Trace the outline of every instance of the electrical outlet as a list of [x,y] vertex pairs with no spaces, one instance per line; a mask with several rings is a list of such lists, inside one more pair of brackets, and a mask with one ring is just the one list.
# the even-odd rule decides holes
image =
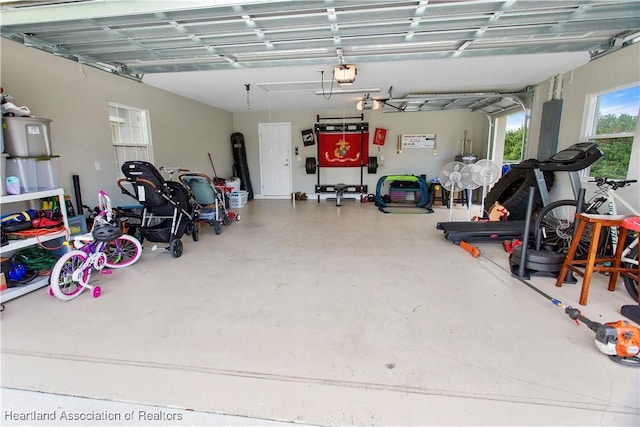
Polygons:
[[101,167],[100,163],[97,161],[94,162],[95,169],[96,171],[100,171]]

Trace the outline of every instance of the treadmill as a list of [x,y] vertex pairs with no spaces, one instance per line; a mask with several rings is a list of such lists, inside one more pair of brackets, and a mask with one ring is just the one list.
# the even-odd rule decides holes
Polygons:
[[[545,161],[528,161],[511,167],[515,169],[532,169],[535,176],[537,187],[543,206],[549,205],[549,196],[544,176],[544,171],[555,172],[568,172],[574,195],[577,201],[581,187],[579,172],[592,164],[604,155],[595,142],[581,142],[573,145],[557,153]],[[506,221],[488,221],[484,222],[466,221],[440,222],[436,223],[436,229],[443,230],[445,238],[457,244],[461,241],[471,242],[484,241],[497,241],[510,240],[524,237],[525,220],[508,220]],[[530,226],[531,234],[535,233],[534,227]]]

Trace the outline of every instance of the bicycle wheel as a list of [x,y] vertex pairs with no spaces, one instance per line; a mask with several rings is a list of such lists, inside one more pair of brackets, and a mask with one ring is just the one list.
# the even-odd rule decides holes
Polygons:
[[122,268],[133,264],[140,258],[142,251],[142,247],[139,241],[132,236],[124,234],[122,236],[107,244],[104,250],[107,257],[107,260],[105,264],[108,268]]
[[[539,211],[534,224],[536,243],[536,248],[550,251],[561,254],[566,254],[571,244],[575,229],[574,225],[577,206],[577,201],[573,200],[560,200],[551,203],[543,208]],[[575,259],[586,259],[593,233],[591,225],[588,225],[580,239],[575,255]],[[602,228],[598,246],[598,253],[602,253],[607,246],[608,240],[608,228]]]
[[[622,274],[623,283],[627,291],[632,298],[636,303],[640,302],[638,299],[638,281],[630,277],[626,274]],[[634,247],[627,256],[627,258],[634,260],[638,263],[638,246]],[[633,268],[634,266],[631,262],[626,262],[621,265],[625,268]],[[635,266],[637,267],[637,263]]]
[[[85,252],[77,250],[73,250],[60,257],[52,269],[50,277],[50,289],[57,298],[64,300],[70,300],[75,298],[80,295],[85,288],[82,283],[88,283],[91,272],[91,267],[87,267],[87,270],[77,272],[82,266],[88,256]],[[81,280],[73,280],[74,273],[80,274]]]

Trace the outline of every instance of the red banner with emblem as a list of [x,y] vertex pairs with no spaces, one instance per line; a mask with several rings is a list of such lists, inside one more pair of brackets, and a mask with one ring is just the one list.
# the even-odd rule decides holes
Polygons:
[[368,151],[369,136],[368,132],[348,132],[338,133],[318,133],[319,157],[318,162],[320,166],[327,167],[353,167],[368,164]]
[[374,134],[373,144],[375,145],[382,146],[386,143],[385,142],[387,130],[383,128],[376,128]]

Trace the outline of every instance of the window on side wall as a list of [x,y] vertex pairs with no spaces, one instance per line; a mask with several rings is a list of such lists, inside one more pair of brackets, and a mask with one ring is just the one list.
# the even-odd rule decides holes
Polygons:
[[117,165],[120,176],[121,174],[121,167],[124,162],[132,160],[143,160],[153,163],[153,155],[148,114],[147,110],[137,108],[108,102],[109,118],[112,134],[112,141]]
[[635,140],[637,134],[638,118],[640,107],[640,85],[633,86],[593,95],[590,100],[590,107],[588,119],[586,140],[594,141],[604,153],[603,157],[592,165],[588,174],[592,177],[601,177],[619,179],[624,179],[628,177],[630,160],[633,146],[639,142]]
[[523,159],[523,151],[527,125],[526,120],[527,114],[523,111],[508,115],[506,118],[506,125],[503,158],[503,163],[507,164],[520,163]]

